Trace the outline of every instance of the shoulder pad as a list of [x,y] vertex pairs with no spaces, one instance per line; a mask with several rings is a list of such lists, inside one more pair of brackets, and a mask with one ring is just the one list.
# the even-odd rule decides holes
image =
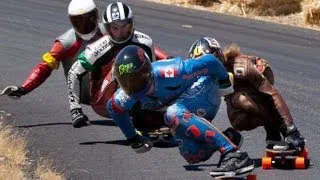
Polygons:
[[134,31],[133,40],[133,42],[135,42],[143,44],[151,48],[152,48],[152,42],[153,44],[151,37],[145,34],[138,31]]
[[247,67],[249,62],[249,58],[246,56],[237,56],[234,61],[233,68],[233,70],[234,78],[240,80],[246,80],[247,76]]
[[72,27],[71,29],[70,27],[70,29],[61,35],[57,38],[56,37],[56,41],[60,41],[62,45],[63,45],[65,49],[69,49],[76,41],[76,39],[77,41],[75,32]]

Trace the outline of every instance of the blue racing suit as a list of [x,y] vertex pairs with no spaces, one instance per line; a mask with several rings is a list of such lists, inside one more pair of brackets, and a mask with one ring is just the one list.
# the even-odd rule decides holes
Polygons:
[[164,120],[167,126],[171,128],[176,139],[179,143],[180,154],[190,163],[195,163],[206,160],[211,157],[212,153],[217,150],[223,153],[233,151],[236,147],[221,132],[206,119],[213,119],[218,111],[221,101],[220,97],[217,92],[219,88],[217,81],[224,80],[229,77],[227,71],[219,60],[214,55],[205,55],[197,59],[192,59],[184,60],[179,57],[173,59],[158,61],[152,63],[152,82],[147,85],[145,89],[140,92],[130,96],[126,94],[123,90],[119,89],[107,103],[108,110],[112,118],[128,139],[136,136],[135,128],[129,116],[129,111],[138,103],[141,109],[156,111],[164,111],[165,115]]

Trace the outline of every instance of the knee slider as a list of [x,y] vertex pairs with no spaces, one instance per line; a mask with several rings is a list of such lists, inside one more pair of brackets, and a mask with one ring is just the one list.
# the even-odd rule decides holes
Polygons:
[[165,124],[170,128],[171,128],[175,129],[179,124],[179,119],[181,119],[183,114],[183,111],[185,110],[179,109],[180,108],[176,105],[173,105],[168,107],[165,115]]

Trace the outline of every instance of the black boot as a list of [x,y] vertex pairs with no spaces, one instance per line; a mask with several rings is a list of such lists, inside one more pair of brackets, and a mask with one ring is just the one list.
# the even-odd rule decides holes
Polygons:
[[74,128],[80,128],[85,126],[89,126],[90,124],[90,122],[87,116],[83,113],[81,108],[77,108],[72,110],[71,111],[72,124]]
[[237,148],[238,150],[241,146],[243,142],[243,137],[239,132],[234,129],[230,127],[228,128],[224,131],[222,132],[233,144],[237,146]]
[[229,153],[221,155],[219,162],[217,167],[212,169],[210,173],[210,175],[214,177],[225,176],[229,175],[236,176],[247,173],[253,170],[254,168],[254,162],[251,160],[246,152],[229,152]]
[[129,141],[132,148],[136,153],[144,153],[148,151],[152,148],[153,144],[151,141],[145,140],[142,136],[137,134],[137,135],[127,140]]
[[277,129],[273,127],[265,126],[264,126],[266,133],[266,146],[267,144],[266,148],[269,149],[273,149],[273,148],[275,145],[280,146],[285,146],[285,144],[283,140],[281,135],[280,130]]

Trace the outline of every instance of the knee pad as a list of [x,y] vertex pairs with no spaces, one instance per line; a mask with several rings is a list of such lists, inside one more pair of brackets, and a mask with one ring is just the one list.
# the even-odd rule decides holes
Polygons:
[[[183,108],[180,108],[178,104],[175,104],[168,107],[164,117],[165,117],[164,120],[165,124],[170,128],[175,129],[177,128],[180,122],[181,121],[179,120],[184,118],[184,114],[190,114],[190,112]],[[190,118],[189,116],[188,118]]]
[[185,138],[182,143],[180,147],[179,146],[180,153],[188,163],[192,164],[197,163],[208,160],[212,155],[215,151],[215,150],[211,148],[207,145],[199,141],[193,140],[194,139]]

